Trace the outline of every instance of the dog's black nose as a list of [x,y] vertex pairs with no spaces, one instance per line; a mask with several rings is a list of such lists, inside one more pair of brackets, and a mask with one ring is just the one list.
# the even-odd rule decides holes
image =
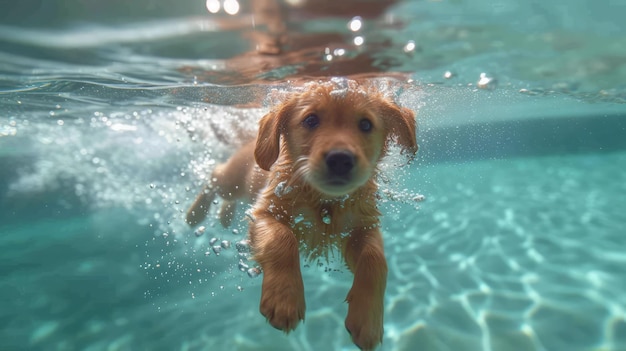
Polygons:
[[333,150],[328,152],[325,158],[326,163],[329,173],[336,176],[345,176],[351,171],[355,164],[355,159],[354,155],[350,152],[345,150]]

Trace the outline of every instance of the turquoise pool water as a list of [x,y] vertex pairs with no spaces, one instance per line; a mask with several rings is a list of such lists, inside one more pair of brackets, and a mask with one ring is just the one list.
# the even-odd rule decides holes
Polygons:
[[[224,230],[212,219],[200,237],[184,224],[181,216],[197,192],[207,171],[234,148],[222,140],[236,131],[250,134],[267,107],[271,88],[290,89],[288,81],[309,75],[377,72],[403,104],[418,111],[419,158],[407,167],[392,155],[382,164],[381,204],[389,277],[385,302],[385,336],[380,350],[557,351],[626,351],[626,161],[626,5],[615,2],[576,1],[405,1],[388,6],[354,32],[349,25],[358,12],[323,18],[308,11],[290,9],[289,33],[333,41],[309,46],[296,60],[255,61],[250,55],[254,33],[267,30],[263,27],[252,28],[249,2],[241,2],[238,15],[209,14],[204,1],[147,1],[121,2],[22,1],[2,7],[0,31],[0,350],[356,350],[343,326],[351,275],[337,262],[303,268],[307,302],[307,320],[288,336],[270,327],[258,311],[261,280],[241,272],[235,243],[245,237],[244,222]],[[361,57],[373,59],[365,65],[352,64]],[[232,245],[214,249],[224,239]]]

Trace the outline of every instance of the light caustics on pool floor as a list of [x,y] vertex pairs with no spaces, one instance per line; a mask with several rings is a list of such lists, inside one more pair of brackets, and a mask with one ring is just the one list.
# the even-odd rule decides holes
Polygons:
[[[626,155],[622,153],[608,155],[558,156],[477,162],[463,165],[436,166],[424,173],[441,182],[431,185],[439,189],[439,198],[430,199],[428,212],[423,208],[421,213],[402,225],[410,229],[407,235],[389,242],[390,272],[400,280],[391,285],[399,292],[390,298],[391,321],[402,321],[392,333],[397,333],[399,345],[409,346],[428,345],[434,349],[505,350],[620,350],[625,347],[626,331],[624,280],[620,268],[626,260],[620,233],[623,205],[616,194],[625,191],[623,168]],[[414,308],[409,316],[405,316],[409,306]],[[473,176],[450,176],[454,173]]]

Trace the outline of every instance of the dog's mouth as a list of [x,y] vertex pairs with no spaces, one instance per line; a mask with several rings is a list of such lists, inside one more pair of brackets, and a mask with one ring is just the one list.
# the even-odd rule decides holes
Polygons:
[[351,193],[355,191],[359,186],[352,177],[344,176],[341,177],[328,175],[324,177],[320,178],[313,182],[313,185],[322,193],[328,196],[333,197],[343,196]]
[[344,187],[350,184],[350,179],[343,178],[337,177],[330,177],[326,180],[325,184],[331,187]]
[[344,196],[350,194],[356,189],[348,184],[350,183],[341,183],[341,184],[333,182],[334,183],[330,183],[326,182],[323,186],[317,186],[318,190],[327,197],[331,197],[331,198]]

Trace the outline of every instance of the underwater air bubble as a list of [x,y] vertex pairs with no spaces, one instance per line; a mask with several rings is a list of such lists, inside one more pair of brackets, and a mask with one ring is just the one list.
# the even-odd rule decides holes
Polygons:
[[290,186],[287,186],[287,182],[285,181],[278,183],[274,190],[275,195],[279,198],[283,197],[282,196],[287,194],[291,192],[294,189]]
[[204,226],[199,226],[194,232],[195,236],[198,237],[202,236],[204,233],[206,229],[206,227]]
[[242,260],[240,260],[238,264],[238,269],[243,272],[247,272],[250,267],[249,266],[249,265]]
[[425,196],[420,194],[416,195],[415,195],[412,200],[416,202],[421,202],[425,200]]
[[300,214],[298,215],[294,218],[294,224],[297,224],[303,221],[304,219],[304,215]]
[[328,224],[332,223],[331,222],[331,218],[330,214],[329,214],[327,209],[322,209],[321,215],[323,223]]
[[230,241],[228,240],[223,240],[220,245],[221,247],[225,249],[229,249],[231,245]]
[[238,252],[243,253],[249,253],[250,251],[250,241],[246,239],[242,240],[241,240],[236,243],[235,246]]
[[252,213],[251,209],[247,209],[245,212],[245,216],[252,222],[255,222],[255,218]]
[[405,53],[412,53],[415,51],[416,47],[416,45],[414,41],[413,40],[409,40],[405,45],[403,49]]
[[257,267],[252,267],[247,270],[247,273],[249,277],[254,278],[258,277],[261,274],[261,270]]
[[222,248],[221,246],[217,245],[216,245],[212,247],[213,252],[217,255],[219,256],[221,252]]

